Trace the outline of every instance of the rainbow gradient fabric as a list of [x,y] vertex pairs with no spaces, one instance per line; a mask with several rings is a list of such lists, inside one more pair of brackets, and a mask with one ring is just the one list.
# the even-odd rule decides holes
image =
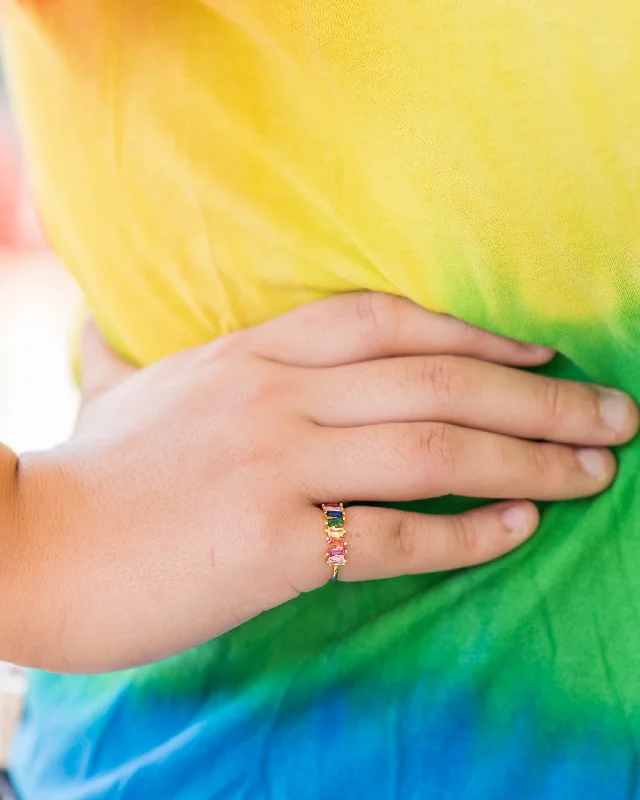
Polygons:
[[[640,398],[640,5],[634,0],[349,0],[8,0],[3,21],[7,62],[43,220],[55,249],[81,282],[97,320],[115,347],[140,365],[322,296],[362,288],[395,292],[501,333],[554,346],[562,353],[547,371],[621,387]],[[539,533],[516,553],[480,568],[356,585],[330,584],[193,651],[133,672],[86,677],[33,674],[26,717],[14,749],[12,777],[26,800],[191,799],[580,800],[640,799],[640,443],[619,451],[620,473],[612,489],[595,499],[548,505]],[[447,498],[416,506],[431,513],[465,506],[466,500]]]

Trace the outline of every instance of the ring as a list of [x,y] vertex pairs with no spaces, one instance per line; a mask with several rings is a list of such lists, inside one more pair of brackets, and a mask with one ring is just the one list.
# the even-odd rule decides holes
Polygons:
[[327,503],[322,505],[322,509],[325,519],[325,524],[326,540],[328,544],[328,548],[326,552],[326,560],[327,564],[333,567],[333,573],[332,580],[337,581],[339,567],[347,563],[346,559],[347,549],[346,547],[347,543],[344,538],[346,533],[345,524],[345,513],[343,503]]

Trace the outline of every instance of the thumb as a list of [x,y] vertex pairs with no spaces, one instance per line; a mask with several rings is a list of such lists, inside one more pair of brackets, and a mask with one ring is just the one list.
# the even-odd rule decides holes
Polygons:
[[80,366],[83,397],[83,403],[107,391],[135,373],[137,369],[122,358],[109,344],[92,319],[84,325],[82,337]]

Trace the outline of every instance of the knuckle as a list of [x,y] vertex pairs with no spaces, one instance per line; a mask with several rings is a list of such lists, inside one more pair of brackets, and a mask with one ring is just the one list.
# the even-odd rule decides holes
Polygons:
[[286,391],[286,382],[279,370],[269,363],[256,373],[251,381],[236,383],[233,390],[233,396],[237,407],[251,410],[258,408],[265,410],[279,404]]
[[432,423],[423,427],[418,438],[418,456],[422,461],[426,461],[436,469],[456,469],[461,463],[463,456],[463,443],[459,431],[452,426],[445,423]]
[[584,393],[585,403],[585,407],[587,412],[586,417],[591,425],[598,425],[602,423],[600,402],[601,397],[597,390],[587,386],[579,386],[578,388],[581,393]]
[[387,294],[375,292],[364,292],[358,295],[356,302],[356,314],[361,326],[364,337],[387,341],[393,341],[395,337],[399,323],[398,306],[396,298]]
[[[229,454],[226,462],[232,470],[246,470],[248,475],[256,474],[260,480],[273,479],[273,475],[282,475],[295,467],[295,453],[299,452],[295,445],[299,435],[299,430],[280,431],[269,428],[269,417],[265,416],[249,430],[244,430],[241,437],[233,434],[246,420],[239,419],[237,415],[231,415],[225,421],[225,429],[222,434]],[[211,459],[217,459],[214,451]]]
[[475,524],[474,524],[472,515],[457,515],[452,517],[453,535],[457,552],[460,553],[464,561],[474,561],[478,559],[480,555],[482,547],[482,541]]
[[543,444],[532,444],[529,449],[529,457],[532,470],[537,479],[554,480],[558,473],[558,468],[562,463],[561,455],[553,445]]
[[548,463],[548,458],[545,450],[540,444],[532,444],[529,448],[528,454],[530,466],[535,475],[542,475],[546,474]]
[[551,379],[543,379],[540,385],[540,399],[539,403],[540,409],[541,419],[555,422],[563,418],[567,410],[566,393],[561,382]]
[[468,389],[468,383],[460,359],[446,355],[426,358],[423,363],[420,379],[425,392],[430,394],[441,404],[448,406],[456,405],[463,401]]
[[392,537],[396,553],[399,559],[404,562],[412,560],[416,547],[416,534],[415,527],[410,514],[399,512],[394,525]]

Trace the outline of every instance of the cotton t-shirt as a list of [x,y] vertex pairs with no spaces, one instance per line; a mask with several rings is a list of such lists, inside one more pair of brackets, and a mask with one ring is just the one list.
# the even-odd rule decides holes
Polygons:
[[[4,19],[7,62],[42,219],[53,247],[77,277],[100,326],[116,348],[139,365],[266,319],[321,296],[358,289],[390,291],[504,334],[553,346],[563,353],[548,370],[553,375],[589,378],[640,395],[640,7],[636,0],[393,0],[7,0]],[[20,794],[39,800],[103,800],[107,798],[390,798],[578,800],[640,798],[640,492],[640,443],[621,449],[619,476],[611,489],[597,498],[548,505],[538,535],[508,557],[474,569],[359,584],[332,584],[281,606],[199,648],[146,668],[99,676],[33,675],[25,719],[14,749],[12,775]],[[466,501],[450,498],[415,505],[426,513],[462,508]]]

